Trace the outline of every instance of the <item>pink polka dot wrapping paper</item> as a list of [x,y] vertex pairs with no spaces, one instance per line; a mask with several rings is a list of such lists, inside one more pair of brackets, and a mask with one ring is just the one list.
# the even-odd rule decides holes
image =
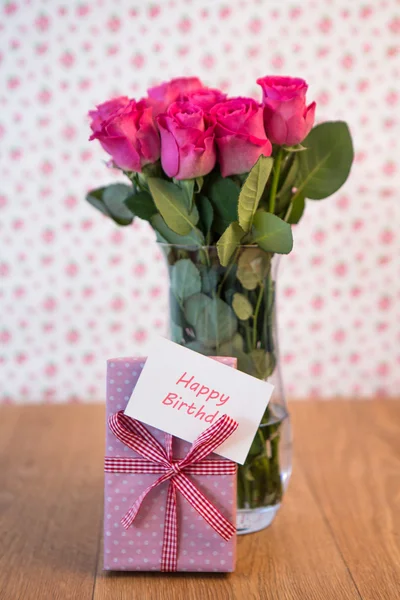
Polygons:
[[[105,473],[104,522],[104,570],[146,571],[160,571],[168,481],[153,489],[144,502],[132,526],[125,530],[121,523],[121,519],[143,491],[157,479],[159,475],[149,474]],[[217,572],[230,572],[234,570],[236,553],[236,535],[226,542],[212,529],[178,491],[177,496],[178,530],[178,571]],[[106,442],[106,457],[140,458],[137,454],[117,439],[108,427],[108,417],[125,408],[145,363],[145,358],[116,358],[107,361]],[[192,481],[229,521],[236,524],[236,475],[189,475]],[[173,452],[175,458],[183,458],[189,450],[190,444],[177,438],[173,438]],[[164,446],[164,432],[146,425],[147,430]],[[215,358],[233,367],[237,366],[235,358]]]

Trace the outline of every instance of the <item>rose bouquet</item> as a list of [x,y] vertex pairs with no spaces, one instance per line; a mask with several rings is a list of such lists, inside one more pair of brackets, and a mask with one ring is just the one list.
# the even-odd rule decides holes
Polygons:
[[[222,91],[205,87],[197,78],[176,79],[148,90],[147,97],[137,101],[123,96],[106,102],[90,112],[92,135],[111,157],[110,165],[121,170],[127,178],[127,184],[117,183],[89,192],[86,200],[120,225],[129,225],[135,217],[149,221],[166,256],[170,274],[171,339],[203,354],[233,356],[238,359],[238,368],[256,377],[267,379],[275,373],[278,360],[275,329],[276,256],[292,250],[292,225],[298,223],[305,209],[306,199],[319,200],[336,192],[347,179],[353,159],[352,141],[345,122],[328,122],[314,126],[316,103],[306,104],[307,84],[301,79],[275,76],[258,79],[263,94],[262,103],[247,97],[228,98]],[[239,509],[249,509],[278,506],[282,495],[282,467],[279,446],[286,413],[275,399],[267,411],[244,466],[239,469]]]

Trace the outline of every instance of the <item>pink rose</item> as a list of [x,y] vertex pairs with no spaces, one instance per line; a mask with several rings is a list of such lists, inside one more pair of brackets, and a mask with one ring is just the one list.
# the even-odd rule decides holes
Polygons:
[[216,159],[216,153],[214,141],[214,128],[208,121],[207,117],[201,108],[189,102],[175,102],[169,107],[167,112],[158,116],[157,120],[161,137],[161,161],[163,169],[168,176],[178,179],[190,179],[205,175],[213,169]]
[[217,89],[207,88],[200,88],[202,89],[195,90],[183,95],[182,98],[183,100],[187,100],[198,106],[207,112],[216,104],[222,102],[226,99],[226,94],[221,91]]
[[96,129],[89,140],[98,139],[104,150],[111,155],[116,166],[124,170],[140,172],[145,165],[157,161],[160,156],[160,141],[158,132],[153,119],[152,108],[146,107],[146,102],[131,100],[125,106],[119,108],[99,124],[96,124]]
[[166,111],[171,104],[189,92],[203,88],[202,82],[196,77],[190,77],[186,78],[177,78],[148,89],[148,104],[153,107],[154,116]]
[[89,111],[89,116],[92,120],[90,126],[93,132],[101,131],[100,130],[103,122],[120,109],[126,106],[129,102],[129,98],[125,96],[121,96],[110,100],[104,103],[97,106],[95,110]]
[[271,76],[258,79],[257,83],[263,88],[264,122],[266,133],[273,143],[280,145],[284,144],[290,146],[301,143],[310,131],[314,123],[316,104],[315,102],[306,107],[306,94],[308,87],[304,79],[276,76]]
[[214,106],[209,113],[215,122],[216,141],[219,153],[219,160],[222,176],[225,177],[229,175],[246,173],[254,166],[260,155],[271,156],[272,146],[265,134],[263,119],[263,108],[252,99],[239,97],[227,100]]

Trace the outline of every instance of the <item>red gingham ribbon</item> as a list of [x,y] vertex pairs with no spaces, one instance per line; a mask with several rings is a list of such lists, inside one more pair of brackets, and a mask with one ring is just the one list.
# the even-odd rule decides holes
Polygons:
[[180,460],[174,460],[172,456],[172,435],[166,434],[166,445],[165,449],[140,422],[131,418],[120,411],[109,418],[109,426],[114,435],[123,443],[144,458],[105,457],[105,473],[160,474],[161,476],[142,493],[120,521],[126,530],[132,524],[147,494],[161,483],[169,480],[161,564],[161,571],[177,571],[177,514],[176,489],[180,492],[214,530],[225,540],[229,540],[236,532],[235,528],[192,482],[186,475],[211,475],[234,474],[237,466],[233,461],[205,458],[226,440],[237,429],[238,424],[226,414],[199,435],[192,445],[186,457]]

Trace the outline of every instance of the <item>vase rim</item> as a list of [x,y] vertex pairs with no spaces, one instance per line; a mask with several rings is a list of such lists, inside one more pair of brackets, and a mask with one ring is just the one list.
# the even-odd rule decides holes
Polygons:
[[[169,248],[171,247],[178,248],[196,250],[202,250],[217,249],[217,245],[204,245],[178,244],[162,242],[157,242],[157,246]],[[242,245],[238,245],[237,248],[250,248],[263,250],[255,244],[244,244]]]

